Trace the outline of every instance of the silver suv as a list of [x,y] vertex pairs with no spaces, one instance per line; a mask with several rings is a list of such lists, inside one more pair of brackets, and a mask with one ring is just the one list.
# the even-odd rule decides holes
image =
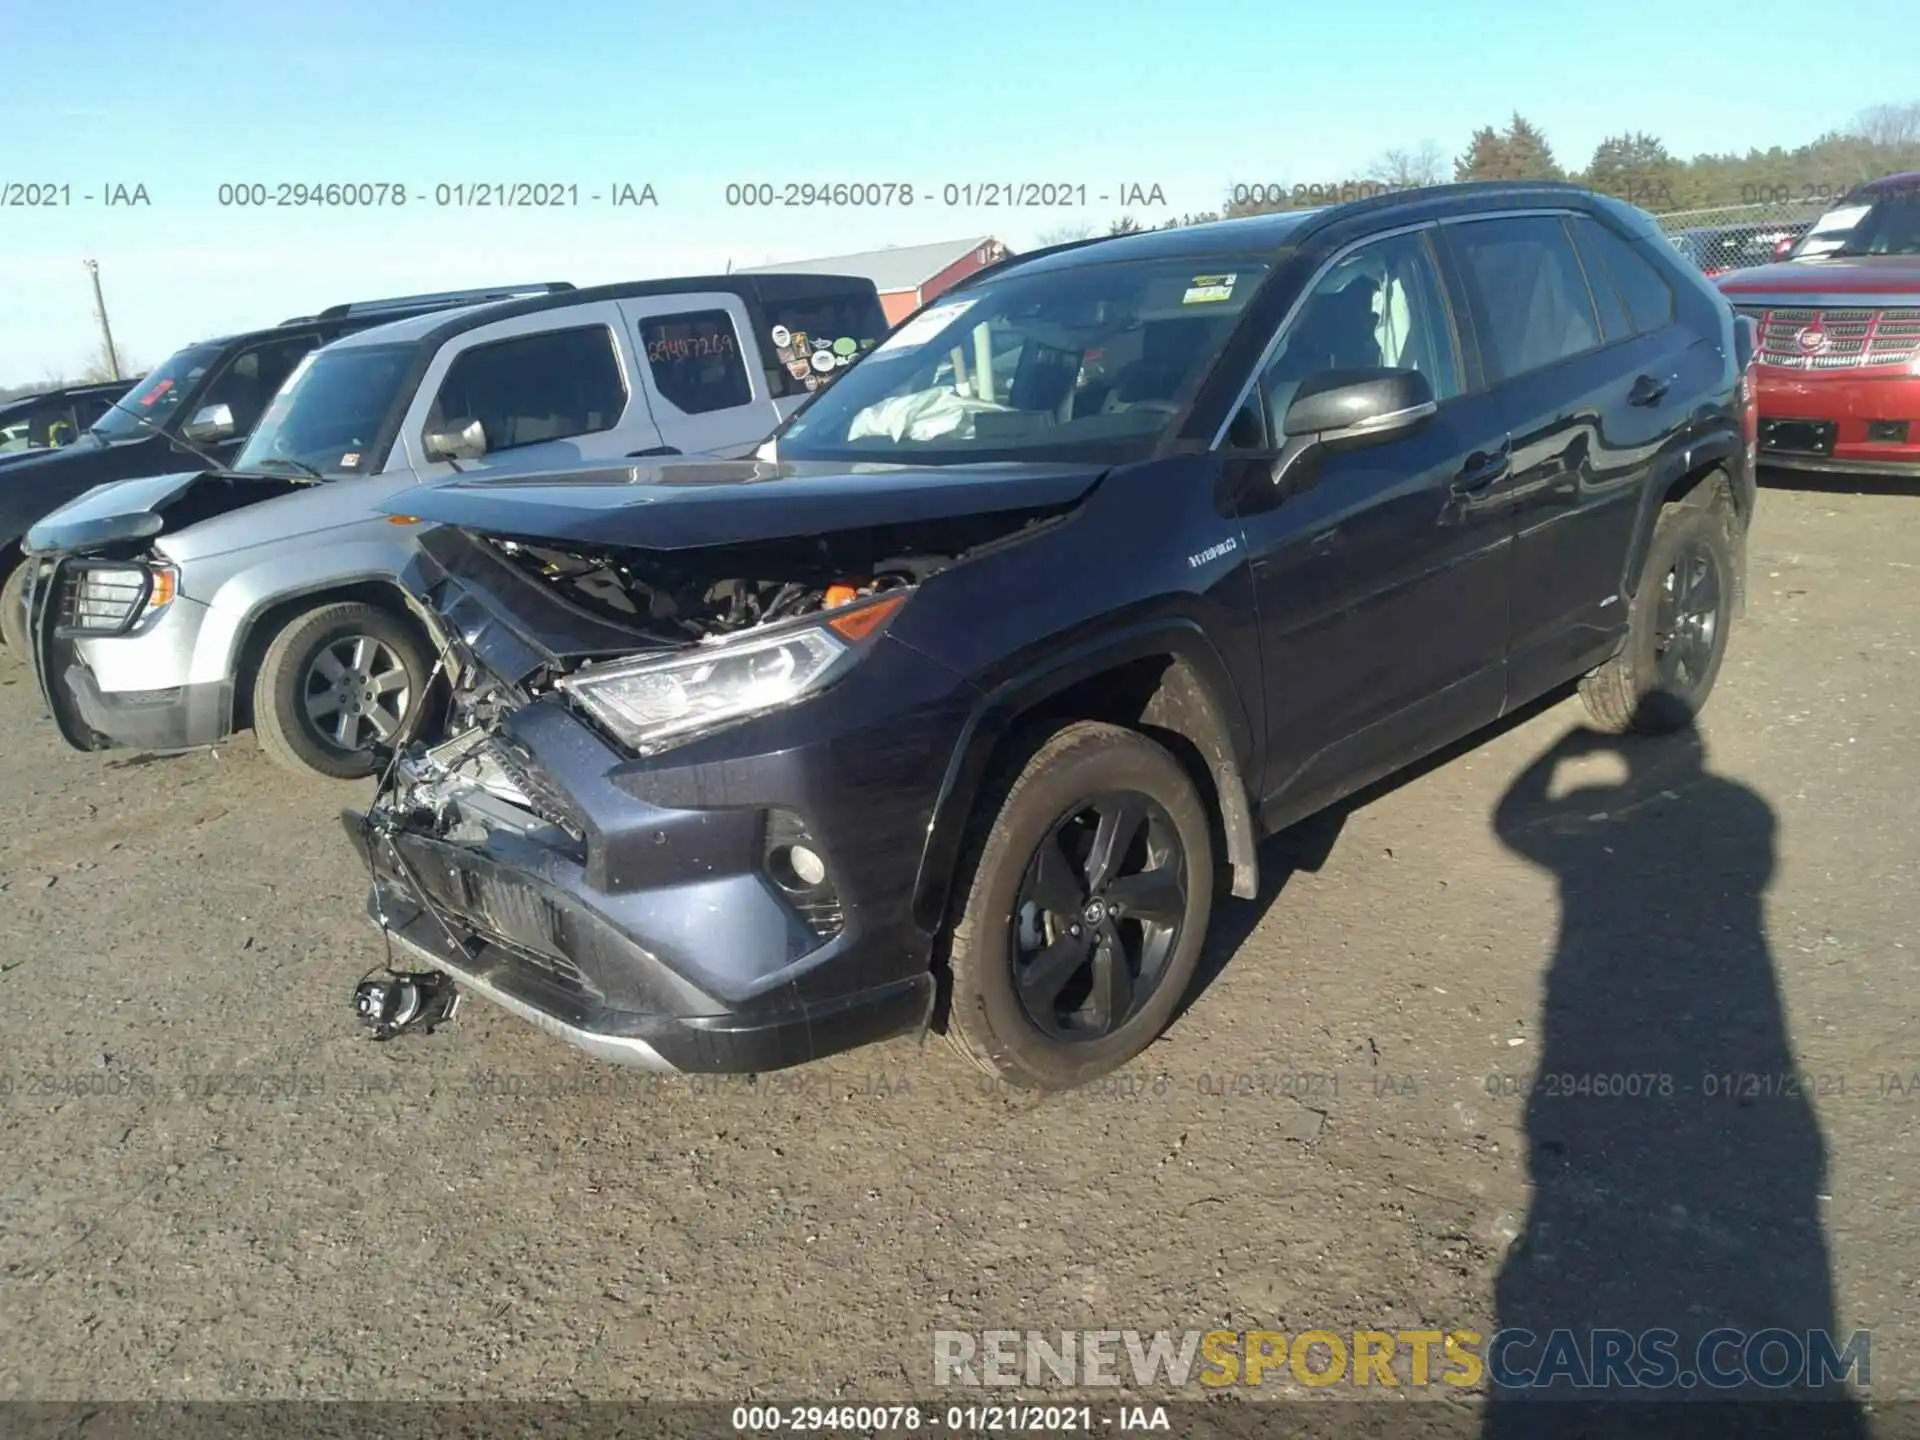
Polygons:
[[213,744],[250,723],[268,752],[289,766],[343,779],[371,773],[388,742],[429,702],[433,650],[394,582],[415,552],[422,523],[376,511],[397,492],[463,471],[576,469],[674,454],[740,456],[886,334],[887,323],[869,280],[813,275],[738,275],[623,284],[434,313],[363,331],[312,352],[289,377],[231,468],[157,476],[99,487],[49,515],[29,532],[25,548],[40,560],[32,594],[33,651],[44,700],[74,748],[176,749]]

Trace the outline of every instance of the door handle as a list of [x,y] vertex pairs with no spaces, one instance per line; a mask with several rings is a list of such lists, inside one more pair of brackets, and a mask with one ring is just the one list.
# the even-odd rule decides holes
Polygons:
[[1503,442],[1497,451],[1476,451],[1456,474],[1450,485],[1451,493],[1457,497],[1469,498],[1481,495],[1511,471],[1511,451],[1509,443]]
[[1643,374],[1636,378],[1628,397],[1629,403],[1638,406],[1656,406],[1666,395],[1671,387],[1673,376],[1659,377]]
[[677,456],[683,453],[679,448],[671,446],[664,445],[630,452],[623,458],[642,458],[672,456]]

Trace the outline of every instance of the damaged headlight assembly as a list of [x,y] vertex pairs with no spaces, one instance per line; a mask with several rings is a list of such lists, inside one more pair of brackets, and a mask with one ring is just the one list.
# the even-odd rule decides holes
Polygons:
[[910,595],[912,589],[903,587],[790,624],[703,641],[690,649],[597,664],[558,680],[557,686],[638,755],[647,755],[734,723],[789,706],[827,687],[856,661]]

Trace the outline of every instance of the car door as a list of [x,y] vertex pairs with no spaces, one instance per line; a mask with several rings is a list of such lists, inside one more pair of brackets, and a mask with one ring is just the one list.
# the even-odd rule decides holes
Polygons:
[[745,305],[737,296],[723,292],[645,296],[618,302],[637,355],[640,376],[667,453],[739,456],[751,453],[773,430],[780,418]]
[[[1582,215],[1542,213],[1463,219],[1442,228],[1458,259],[1486,365],[1513,440],[1512,472],[1499,486],[1513,504],[1515,521],[1508,672],[1510,703],[1519,703],[1597,664],[1613,651],[1626,622],[1620,574],[1641,495],[1667,437],[1685,422],[1672,411],[1682,392],[1674,386],[1676,359],[1665,352],[1672,340],[1673,295],[1655,272],[1658,298],[1636,279],[1635,302],[1642,310],[1639,330],[1603,258],[1622,268],[1627,261],[1602,249],[1618,236]],[[1582,227],[1595,271],[1585,265],[1571,226]]]
[[[1511,524],[1507,511],[1480,503],[1476,491],[1505,473],[1506,438],[1497,403],[1475,382],[1471,355],[1462,348],[1429,225],[1362,240],[1330,258],[1276,336],[1227,437],[1228,472],[1254,579],[1269,732],[1262,786],[1269,823],[1284,823],[1497,716],[1503,693],[1502,662],[1507,629],[1505,564]],[[1277,494],[1269,476],[1270,458],[1284,440],[1285,410],[1302,383],[1330,369],[1413,368],[1428,377],[1438,412],[1411,432],[1367,448],[1323,456],[1310,487]]]
[[633,453],[656,453],[662,441],[639,376],[639,363],[623,337],[624,319],[614,302],[536,311],[478,327],[449,339],[429,364],[401,428],[396,458],[424,480],[453,474],[454,466],[427,453],[425,435],[480,421],[487,449],[480,459],[458,461],[459,469],[536,469],[621,464]]
[[279,335],[241,347],[226,357],[191,402],[177,410],[168,430],[180,434],[197,419],[210,421],[223,411],[232,428],[223,438],[194,442],[200,450],[208,451],[223,464],[231,463],[263,416],[270,403],[299,362],[322,342],[318,331]]

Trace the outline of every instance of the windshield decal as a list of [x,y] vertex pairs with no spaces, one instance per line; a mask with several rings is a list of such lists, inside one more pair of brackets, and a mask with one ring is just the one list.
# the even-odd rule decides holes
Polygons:
[[1183,296],[1182,305],[1207,303],[1215,303],[1231,299],[1238,276],[1234,274],[1194,276]]
[[785,325],[774,325],[770,332],[770,337],[775,347],[782,348],[790,346],[792,342],[792,333]]
[[974,306],[977,300],[967,299],[933,306],[908,321],[878,347],[874,353],[880,354],[918,348],[926,344]]

